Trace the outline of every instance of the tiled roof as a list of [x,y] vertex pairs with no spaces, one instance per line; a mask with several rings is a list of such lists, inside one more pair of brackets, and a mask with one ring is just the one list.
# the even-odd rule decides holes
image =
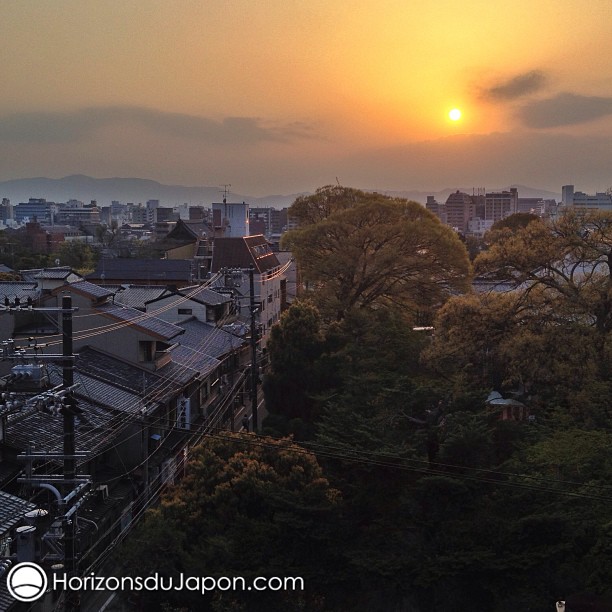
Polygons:
[[[78,366],[73,379],[77,386],[74,392],[74,396],[116,411],[131,414],[136,414],[140,411],[142,404],[140,395],[132,390],[119,385],[118,380],[113,384],[98,377],[92,376],[79,371]],[[58,385],[62,383],[62,372],[60,367],[50,367],[49,372],[52,385]]]
[[69,284],[68,287],[62,287],[55,291],[64,291],[68,288],[73,289],[87,296],[98,299],[105,297],[109,297],[113,295],[113,292],[106,287],[102,287],[84,280]]
[[43,279],[60,280],[65,279],[72,274],[72,270],[69,268],[67,269],[58,268],[54,269],[46,269],[42,270],[33,277],[39,279]]
[[9,610],[12,605],[17,601],[10,595],[6,586],[6,573],[0,580],[0,612],[5,612]]
[[87,279],[94,280],[107,279],[111,281],[127,281],[140,280],[144,282],[161,281],[171,283],[175,281],[190,281],[192,277],[192,262],[187,260],[153,259],[109,258],[100,260],[95,271],[87,276]]
[[5,533],[20,521],[24,514],[28,512],[36,509],[36,505],[20,498],[9,494],[0,490],[0,535]]
[[154,372],[140,368],[101,352],[91,347],[86,347],[79,352],[77,359],[77,367],[79,371],[113,385],[119,385],[127,391],[139,395],[145,393],[150,406],[152,397],[156,403],[162,402],[168,397],[173,395],[178,387],[190,381],[197,374],[196,370],[187,369],[182,365],[172,362]]
[[195,239],[203,236],[212,235],[213,230],[209,224],[204,221],[194,221],[178,220],[174,228],[170,231],[166,237],[170,239]]
[[212,271],[217,272],[222,269],[235,267],[242,268],[247,268],[253,265],[258,273],[265,272],[280,265],[278,260],[270,248],[264,236],[260,235],[240,238],[215,238],[212,262]]
[[219,293],[207,287],[202,287],[192,286],[182,288],[178,293],[184,297],[189,296],[189,299],[193,299],[201,302],[207,305],[212,306],[220,305],[231,301],[230,296]]
[[167,288],[159,285],[126,285],[119,287],[115,293],[114,302],[120,304],[144,311],[146,303],[157,299],[167,292]]
[[36,282],[10,281],[0,281],[0,297],[3,303],[6,296],[12,301],[16,296],[20,299],[27,299],[27,297],[31,297],[36,300],[40,295],[40,291]]
[[130,392],[139,395],[148,389],[159,384],[159,376],[151,371],[143,369],[122,361],[99,351],[91,347],[86,347],[77,354],[76,364],[77,370],[85,374],[93,376],[109,383],[114,383]]
[[[0,535],[3,535],[18,523],[26,513],[36,509],[36,505],[13,495],[0,491]],[[4,612],[8,610],[12,607],[16,600],[10,595],[6,586],[6,580],[7,574],[5,573],[0,579],[0,612]]]
[[[25,417],[21,414],[11,415],[7,420],[5,440],[8,445],[23,451],[32,443],[36,451],[63,452],[63,418],[37,411],[33,411]],[[125,417],[121,414],[102,407],[81,398],[78,405],[83,411],[83,417],[79,418],[80,423],[75,428],[75,447],[77,451],[93,452],[100,452],[105,448],[116,441],[116,435],[110,437],[109,433],[116,427],[125,423]]]
[[120,321],[130,322],[136,327],[160,338],[164,340],[169,340],[177,336],[183,332],[181,328],[156,317],[128,307],[109,303],[105,303],[96,307],[97,311]]
[[243,346],[243,340],[236,336],[210,324],[204,323],[195,319],[192,319],[181,323],[181,327],[185,328],[185,332],[180,339],[180,346],[191,349],[215,358],[222,358],[227,355],[233,350]]

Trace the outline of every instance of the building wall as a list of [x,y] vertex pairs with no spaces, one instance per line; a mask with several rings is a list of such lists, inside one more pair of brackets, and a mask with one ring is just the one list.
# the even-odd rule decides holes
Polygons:
[[475,206],[472,198],[466,193],[457,191],[448,197],[445,204],[445,223],[450,226],[462,232],[467,230],[469,219],[473,217],[475,212]]
[[221,227],[225,228],[225,237],[244,237],[250,235],[249,224],[249,206],[245,203],[213,203],[213,216],[216,226],[218,222]]
[[[186,299],[179,295],[171,295],[146,305],[146,312],[152,314],[165,321],[176,324],[194,317],[198,320],[203,322],[207,322],[207,315],[208,311],[206,305],[200,303],[193,300]],[[214,317],[214,311],[209,314]]]
[[261,308],[259,313],[259,321],[262,327],[262,338],[261,345],[264,347],[272,325],[279,321],[282,309],[282,303],[281,280],[285,276],[278,276],[272,271],[268,274],[255,275],[255,300],[261,303]]
[[511,188],[510,191],[495,192],[487,193],[485,203],[485,219],[495,222],[514,214],[518,211],[518,190],[515,188]]

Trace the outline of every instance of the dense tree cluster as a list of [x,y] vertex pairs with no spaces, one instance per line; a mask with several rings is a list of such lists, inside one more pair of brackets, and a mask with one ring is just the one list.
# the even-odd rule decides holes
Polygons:
[[[478,293],[467,288],[470,270],[465,246],[416,205],[341,187],[328,187],[296,201],[291,210],[302,225],[289,238],[310,290],[284,313],[268,344],[271,367],[264,380],[268,416],[263,429],[270,437],[245,436],[251,446],[234,437],[208,443],[193,460],[188,477],[149,518],[141,537],[148,552],[168,553],[167,530],[180,528],[187,557],[173,559],[169,566],[202,562],[221,572],[278,571],[309,576],[303,596],[287,595],[281,609],[434,612],[552,610],[556,601],[582,593],[601,601],[612,596],[612,431],[610,361],[612,219],[609,215],[565,216],[554,222],[530,217],[510,219],[491,230],[473,264],[477,274],[505,287],[505,291]],[[216,595],[209,603],[217,610],[258,610],[277,601]],[[434,311],[434,332],[414,329],[416,309]],[[504,402],[522,409],[501,418]],[[502,405],[486,402],[493,389],[502,397]],[[366,279],[391,271],[390,277],[377,283]],[[243,533],[245,515],[255,533]],[[264,439],[264,451],[252,443]]]
[[284,244],[297,258],[303,278],[315,288],[314,297],[324,313],[336,313],[339,320],[352,309],[398,305],[414,311],[439,304],[451,290],[465,290],[469,281],[470,267],[466,251],[456,234],[449,228],[441,224],[435,216],[417,203],[340,187],[324,187],[313,196],[300,198],[290,209],[300,223],[298,229],[288,232],[283,238]]

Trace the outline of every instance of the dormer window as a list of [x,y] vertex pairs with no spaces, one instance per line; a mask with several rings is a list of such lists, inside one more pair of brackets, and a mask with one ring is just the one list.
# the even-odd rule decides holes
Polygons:
[[139,361],[144,362],[151,362],[154,360],[155,350],[155,341],[139,341]]

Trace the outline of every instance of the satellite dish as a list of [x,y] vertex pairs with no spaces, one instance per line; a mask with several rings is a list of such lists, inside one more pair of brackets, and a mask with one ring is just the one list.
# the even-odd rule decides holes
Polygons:
[[58,266],[60,265],[60,259],[56,258],[55,261],[55,265]]

